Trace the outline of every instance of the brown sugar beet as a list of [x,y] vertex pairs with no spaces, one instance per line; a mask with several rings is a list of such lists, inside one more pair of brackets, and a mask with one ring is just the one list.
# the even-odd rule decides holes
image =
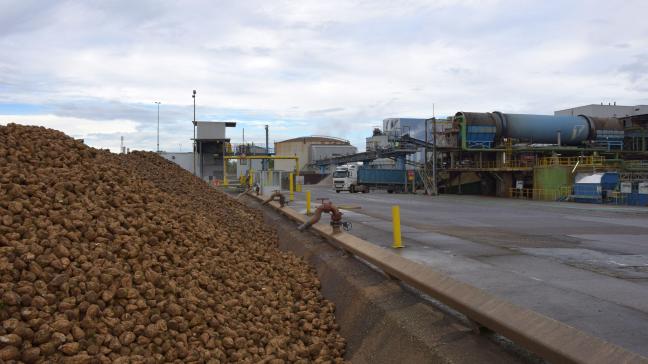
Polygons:
[[263,223],[260,212],[236,202],[175,165],[153,153],[137,152],[126,155],[117,155],[91,148],[55,130],[10,124],[0,127],[0,359],[7,362],[47,363],[125,363],[194,362],[198,363],[257,362],[341,362],[346,341],[338,334],[333,304],[323,299],[319,290],[320,284],[312,269],[300,259],[277,249],[277,234]]

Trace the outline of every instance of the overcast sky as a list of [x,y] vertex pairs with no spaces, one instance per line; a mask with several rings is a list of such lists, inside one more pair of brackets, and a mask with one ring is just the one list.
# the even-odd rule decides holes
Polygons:
[[271,142],[302,135],[321,134],[348,138],[363,151],[365,137],[387,117],[431,117],[434,103],[436,116],[448,116],[460,111],[494,111],[552,114],[554,110],[592,103],[613,102],[625,105],[648,104],[648,1],[490,1],[381,1],[296,0],[292,1],[52,1],[0,0],[0,123],[12,122],[45,125],[85,139],[89,145],[118,151],[120,135],[131,149],[155,150],[157,118],[155,101],[160,101],[161,150],[190,151],[193,88],[197,90],[197,119],[238,122],[237,129],[227,129],[233,142],[240,142],[244,126],[247,141],[264,142],[264,124],[269,124]]

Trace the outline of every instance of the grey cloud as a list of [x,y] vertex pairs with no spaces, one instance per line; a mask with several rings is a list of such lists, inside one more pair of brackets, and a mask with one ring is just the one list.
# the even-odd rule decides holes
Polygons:
[[635,57],[634,62],[628,63],[623,65],[619,68],[619,72],[625,75],[634,83],[638,83],[641,81],[645,81],[648,77],[648,54],[643,54]]
[[[147,1],[78,2],[4,1],[0,6],[0,101],[41,105],[54,115],[104,121],[123,119],[137,121],[137,132],[129,136],[135,145],[151,147],[156,117],[154,101],[161,100],[162,139],[171,144],[186,143],[186,136],[191,134],[192,103],[187,89],[199,88],[198,117],[214,120],[237,120],[255,127],[276,120],[301,133],[334,133],[341,137],[350,126],[360,134],[360,129],[377,124],[385,117],[430,114],[432,101],[452,115],[456,110],[491,110],[504,106],[518,111],[551,113],[559,103],[579,103],[589,98],[598,99],[613,89],[626,90],[627,104],[640,99],[648,67],[646,55],[629,60],[627,55],[644,50],[648,26],[640,19],[647,10],[643,2],[608,14],[609,1],[595,1],[583,9],[582,4],[565,2],[443,2],[413,1],[396,4],[390,1],[290,2],[247,1],[243,2],[199,2]],[[91,139],[100,144],[102,135]]]

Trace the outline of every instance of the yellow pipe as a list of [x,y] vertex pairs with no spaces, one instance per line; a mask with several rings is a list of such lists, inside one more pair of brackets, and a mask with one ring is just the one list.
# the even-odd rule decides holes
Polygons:
[[393,243],[392,248],[403,248],[401,232],[400,215],[400,209],[398,205],[394,205],[392,208],[393,230]]
[[225,159],[223,159],[223,184],[224,186],[228,186],[227,171],[227,160]]
[[306,190],[306,215],[311,215],[311,193],[309,189],[307,192]]
[[294,175],[295,174],[291,173],[289,175],[289,201],[294,201]]

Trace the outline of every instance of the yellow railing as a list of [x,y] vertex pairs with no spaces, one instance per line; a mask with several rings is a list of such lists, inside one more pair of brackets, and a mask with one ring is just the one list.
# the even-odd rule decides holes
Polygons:
[[527,160],[510,160],[506,162],[498,161],[485,161],[466,164],[458,165],[454,168],[479,169],[490,169],[513,168],[530,168],[534,165],[533,161]]
[[545,189],[523,188],[524,189],[510,188],[509,191],[509,196],[512,198],[524,199],[533,200],[537,200],[554,201],[566,198],[571,194],[571,187],[566,186],[555,189]]
[[605,158],[600,156],[579,156],[575,157],[547,157],[539,159],[537,165],[540,166],[574,166],[577,164],[580,166],[601,166],[604,164]]

